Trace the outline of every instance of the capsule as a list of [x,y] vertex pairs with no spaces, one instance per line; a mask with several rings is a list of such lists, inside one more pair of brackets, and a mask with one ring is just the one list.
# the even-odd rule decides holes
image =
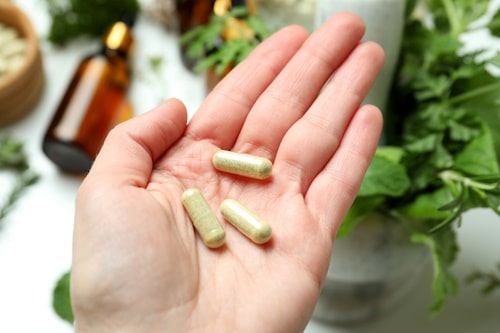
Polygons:
[[183,192],[181,199],[183,206],[189,215],[193,224],[206,246],[210,248],[217,248],[223,245],[225,241],[225,232],[221,224],[203,196],[198,189],[188,189]]
[[242,176],[257,179],[266,179],[272,174],[272,165],[271,161],[265,158],[252,155],[233,152],[225,150],[220,150],[213,155],[213,165],[217,170]]
[[255,243],[260,244],[265,243],[271,239],[272,230],[269,224],[234,199],[227,199],[222,202],[220,208],[221,214],[233,225],[241,232]]

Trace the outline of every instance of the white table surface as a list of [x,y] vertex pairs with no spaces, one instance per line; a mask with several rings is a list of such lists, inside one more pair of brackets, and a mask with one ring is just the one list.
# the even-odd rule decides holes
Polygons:
[[[75,43],[70,48],[56,49],[42,41],[41,46],[47,79],[43,98],[31,114],[8,127],[0,129],[0,136],[9,133],[16,138],[24,141],[32,168],[43,176],[41,180],[24,194],[14,210],[8,215],[4,229],[0,231],[0,333],[72,333],[72,327],[57,317],[52,309],[52,291],[57,280],[70,267],[74,197],[81,179],[61,174],[41,152],[41,140],[55,109],[78,62],[82,56],[94,50],[94,45]],[[479,296],[479,285],[462,286],[458,296],[450,299],[444,311],[437,319],[429,320],[427,310],[431,300],[430,293],[430,267],[424,276],[404,302],[378,321],[360,326],[344,327],[333,327],[311,321],[306,329],[306,333],[353,332],[463,332],[486,333],[500,332],[500,290],[488,297]],[[177,97],[185,102],[191,115],[201,103],[205,93],[203,78],[190,73],[181,66],[175,37],[164,32],[160,27],[140,18],[134,30],[137,42],[135,66],[136,77],[130,91],[130,97],[137,114],[156,106],[162,98]],[[474,269],[492,269],[500,259],[500,218],[486,210],[476,210],[466,214],[458,235],[462,251],[453,269],[461,281]],[[47,31],[50,22],[42,0],[16,0],[15,3],[25,10],[42,38]],[[165,61],[163,82],[155,81],[147,67],[147,58],[162,55]],[[0,200],[6,195],[10,179],[0,173]]]

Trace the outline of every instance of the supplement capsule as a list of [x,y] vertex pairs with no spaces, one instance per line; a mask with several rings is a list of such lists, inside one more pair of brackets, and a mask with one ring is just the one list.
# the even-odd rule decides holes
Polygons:
[[233,199],[225,199],[222,203],[220,207],[221,212],[225,219],[226,219],[240,231],[254,242],[258,244],[262,244],[266,242],[271,238],[272,230],[269,224],[249,210],[237,201]]
[[223,245],[225,241],[225,232],[216,216],[201,193],[198,189],[188,189],[183,192],[181,199],[183,206],[189,215],[193,224],[206,246],[212,248],[217,248]]
[[225,172],[256,179],[264,179],[270,177],[272,170],[272,163],[268,159],[248,154],[237,153],[225,150],[220,150],[213,155],[213,165],[217,170]]

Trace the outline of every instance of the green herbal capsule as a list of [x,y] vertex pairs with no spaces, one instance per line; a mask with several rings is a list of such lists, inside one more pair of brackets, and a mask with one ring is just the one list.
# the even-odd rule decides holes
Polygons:
[[217,248],[223,245],[225,241],[225,231],[214,213],[201,193],[198,189],[187,189],[182,195],[182,204],[189,215],[193,224],[206,246],[212,248]]
[[270,240],[272,232],[270,225],[265,221],[249,210],[237,201],[233,199],[226,199],[221,203],[220,209],[223,216],[242,233],[254,242],[258,244],[263,244]]
[[268,159],[248,154],[237,153],[225,150],[220,150],[213,155],[213,165],[217,170],[242,176],[257,179],[264,179],[270,177],[272,170],[272,163]]

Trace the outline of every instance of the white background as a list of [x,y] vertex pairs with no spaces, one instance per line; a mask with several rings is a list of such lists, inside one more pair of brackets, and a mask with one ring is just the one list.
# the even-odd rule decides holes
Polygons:
[[[94,46],[79,42],[66,49],[55,49],[43,40],[48,28],[49,20],[42,0],[19,0],[14,2],[28,14],[41,38],[41,46],[47,80],[43,98],[31,114],[9,127],[0,129],[0,135],[10,133],[25,143],[31,166],[42,176],[41,180],[24,194],[14,210],[8,216],[4,230],[0,230],[0,333],[70,333],[73,327],[58,318],[52,310],[52,291],[56,281],[70,266],[74,197],[81,179],[63,175],[46,159],[41,150],[41,140],[61,96],[81,57],[95,50]],[[427,311],[431,298],[430,290],[431,270],[428,266],[426,273],[403,303],[379,320],[362,326],[348,327],[331,327],[313,322],[306,328],[306,333],[335,332],[463,332],[486,333],[500,332],[500,291],[486,298],[479,295],[479,287],[462,285],[459,296],[451,298],[442,314],[436,319],[429,321]],[[141,113],[156,105],[162,98],[177,97],[185,102],[192,116],[205,94],[203,78],[190,73],[181,66],[175,37],[166,33],[162,28],[140,18],[134,30],[137,43],[135,66],[136,78],[131,86],[130,96],[136,112]],[[462,251],[453,269],[461,281],[472,271],[478,269],[491,270],[500,259],[500,218],[487,211],[477,210],[467,213],[459,232],[459,241]],[[157,81],[147,69],[147,58],[159,55],[164,57],[163,82]],[[9,178],[0,173],[0,199],[4,198],[11,185]]]

